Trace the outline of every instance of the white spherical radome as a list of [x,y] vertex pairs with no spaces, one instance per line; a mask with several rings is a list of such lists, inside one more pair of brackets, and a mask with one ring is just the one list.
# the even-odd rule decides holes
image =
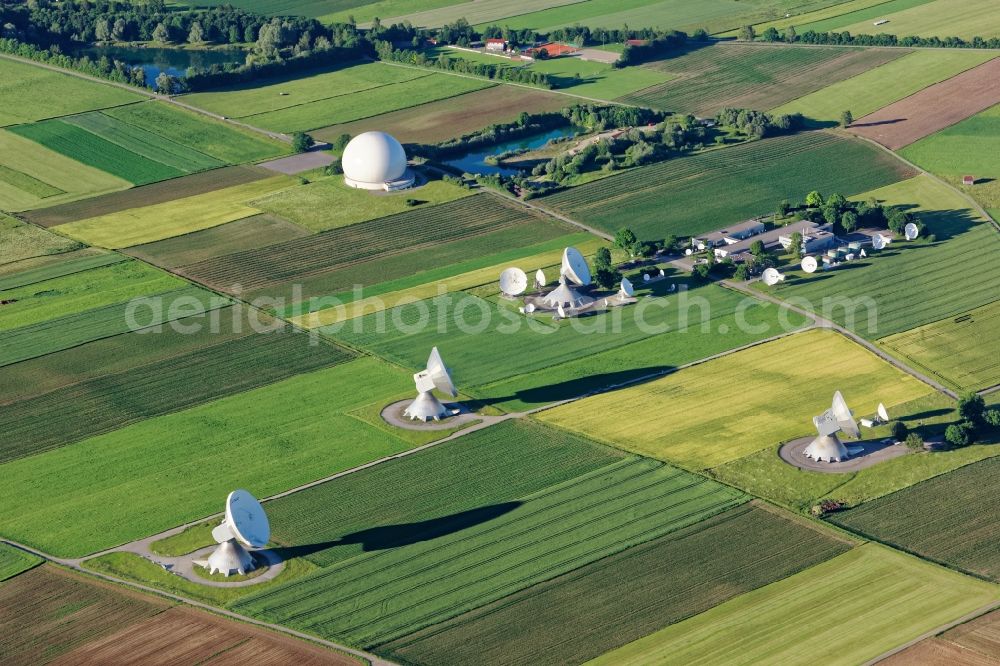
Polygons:
[[369,131],[358,135],[350,141],[343,152],[341,163],[347,184],[368,189],[380,189],[384,183],[400,179],[406,171],[407,157],[401,144],[389,134],[378,131]]

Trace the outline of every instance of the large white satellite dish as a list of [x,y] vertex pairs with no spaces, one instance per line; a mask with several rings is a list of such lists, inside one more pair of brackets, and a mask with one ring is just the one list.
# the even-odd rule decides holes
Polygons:
[[801,263],[801,267],[804,272],[810,274],[815,273],[818,267],[818,263],[815,257],[811,256],[807,256],[802,259]]
[[837,390],[834,395],[831,407],[822,414],[813,418],[813,422],[819,435],[802,451],[804,455],[817,461],[840,462],[849,458],[850,452],[837,436],[837,432],[844,432],[860,439],[860,431],[856,422],[841,393]]
[[575,248],[571,247],[567,247],[564,251],[562,263],[562,269],[561,273],[580,286],[585,286],[590,284],[591,278],[589,266],[581,253]]
[[877,414],[880,421],[885,422],[889,422],[889,416],[886,408],[883,403],[879,403],[877,410]]
[[565,308],[560,303],[557,307],[557,313],[560,319],[565,319],[567,318],[567,314]]
[[541,288],[547,285],[547,280],[545,275],[542,269],[538,269],[535,274],[535,288]]
[[418,395],[416,399],[404,410],[404,415],[413,420],[439,420],[443,417],[447,416],[449,412],[432,392],[436,389],[452,397],[457,397],[457,392],[449,372],[438,351],[437,347],[433,347],[429,356],[426,369],[413,375]]
[[632,284],[627,278],[623,278],[621,282],[621,293],[626,297],[631,298],[634,294],[634,289]]
[[911,241],[916,239],[919,235],[919,229],[916,224],[911,222],[906,224],[904,228],[904,233],[906,240]]
[[785,275],[781,273],[775,268],[768,268],[763,271],[762,279],[766,286],[773,286],[785,279]]
[[880,250],[884,249],[887,243],[885,237],[880,234],[877,234],[873,237],[872,242],[873,248],[876,250]]
[[229,494],[226,501],[225,517],[222,523],[213,529],[212,536],[220,544],[206,560],[195,560],[193,564],[209,569],[210,573],[221,573],[227,577],[234,572],[242,575],[256,567],[254,560],[244,547],[260,548],[266,545],[270,538],[270,527],[266,514],[257,499],[246,490],[238,489]]
[[842,431],[855,438],[860,438],[860,431],[852,413],[842,395],[838,390],[834,395],[832,406],[832,410]]
[[505,269],[501,274],[500,279],[500,286],[501,290],[505,295],[513,297],[524,293],[527,288],[527,276],[524,271],[519,268],[513,267]]

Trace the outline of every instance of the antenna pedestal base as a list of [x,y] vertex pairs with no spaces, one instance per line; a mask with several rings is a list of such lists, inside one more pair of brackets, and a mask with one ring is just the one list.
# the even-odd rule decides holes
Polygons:
[[255,569],[256,565],[250,553],[234,538],[221,543],[206,560],[195,560],[192,564],[208,569],[210,574],[220,573],[227,577],[234,573],[242,575]]
[[829,435],[821,435],[815,438],[806,448],[803,453],[807,457],[817,461],[834,462],[841,462],[847,460],[850,456],[847,448],[835,434]]
[[411,420],[420,420],[422,421],[439,420],[449,415],[449,411],[431,391],[424,391],[419,393],[416,399],[404,410],[403,414]]

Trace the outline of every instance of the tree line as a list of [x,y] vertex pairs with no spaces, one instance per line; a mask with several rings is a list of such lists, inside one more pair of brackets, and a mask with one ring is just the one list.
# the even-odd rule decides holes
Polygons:
[[1000,37],[984,38],[976,36],[968,40],[955,36],[940,38],[936,36],[928,37],[912,36],[901,36],[885,33],[852,35],[849,31],[835,32],[817,32],[811,29],[799,35],[792,25],[780,32],[772,26],[768,28],[758,35],[752,26],[743,26],[739,33],[740,39],[747,41],[758,39],[768,42],[798,43],[816,45],[904,47],[957,48],[1000,49]]

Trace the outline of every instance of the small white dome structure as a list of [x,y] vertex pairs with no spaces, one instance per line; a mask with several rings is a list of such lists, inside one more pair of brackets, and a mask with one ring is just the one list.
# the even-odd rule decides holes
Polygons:
[[401,144],[389,134],[379,131],[369,131],[358,135],[350,141],[343,152],[341,163],[344,173],[345,183],[351,187],[369,190],[396,190],[411,187],[415,179],[407,170],[407,156]]

